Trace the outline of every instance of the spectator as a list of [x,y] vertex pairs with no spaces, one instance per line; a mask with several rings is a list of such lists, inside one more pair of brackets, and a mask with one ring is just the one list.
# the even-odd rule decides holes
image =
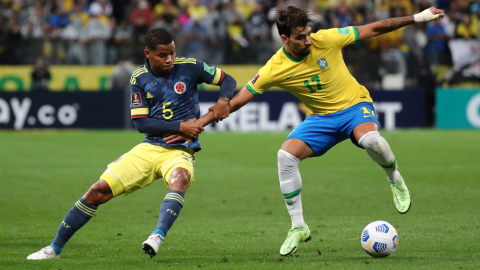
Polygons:
[[38,58],[36,61],[33,72],[31,74],[32,84],[31,89],[34,91],[48,91],[48,87],[49,81],[51,78],[51,76],[47,66],[46,66],[44,61],[42,58]]
[[208,12],[208,9],[203,5],[201,5],[200,0],[194,0],[191,5],[188,6],[188,13],[190,17],[195,16],[196,19],[201,21],[202,20],[204,19]]
[[144,44],[144,39],[147,32],[150,28],[153,23],[153,18],[151,6],[147,0],[136,0],[136,5],[134,9],[130,15],[130,20],[133,26],[133,48],[134,60],[136,63],[140,63],[144,62],[144,56],[143,52]]
[[88,13],[84,12],[83,4],[80,2],[75,5],[74,12],[70,16],[70,24],[65,27],[61,35],[62,39],[66,41],[67,46],[67,56],[66,63],[70,65],[76,65],[80,64],[83,65],[87,64],[87,54],[86,45],[88,30],[84,27],[89,19]]
[[223,64],[225,55],[225,44],[227,36],[227,25],[226,20],[222,13],[218,9],[217,4],[213,3],[209,3],[209,10],[207,15],[204,20],[205,27],[207,28],[208,34],[208,45],[207,50],[212,64]]
[[105,8],[101,4],[97,4],[90,8],[90,14],[91,16],[88,23],[86,27],[87,34],[88,46],[89,64],[96,65],[105,65],[106,61],[106,56],[107,52],[106,49],[107,41],[111,34],[111,28],[109,24],[109,21],[105,14]]
[[21,23],[21,27],[20,31],[25,42],[24,53],[23,59],[25,59],[25,63],[30,64],[34,63],[36,58],[42,55],[43,49],[43,43],[45,22],[43,18],[43,6],[41,1],[35,1],[33,6],[23,11],[21,16],[24,18]]
[[469,39],[473,39],[477,37],[479,32],[479,22],[477,16],[468,14],[463,14],[462,21],[458,24],[456,32],[456,34],[458,38]]
[[23,64],[22,59],[23,44],[22,40],[22,36],[20,32],[20,26],[18,23],[16,14],[12,14],[8,19],[7,33],[6,34],[5,62],[10,65],[16,65]]
[[122,91],[129,94],[130,88],[130,80],[131,76],[136,69],[136,68],[130,60],[123,55],[121,55],[118,62],[115,66],[113,70],[110,78],[111,82],[111,89],[117,91]]
[[50,44],[50,50],[46,53],[45,57],[49,57],[48,59],[50,64],[59,64],[62,58],[63,53],[64,49],[63,47],[63,43],[61,39],[61,35],[62,31],[70,22],[68,15],[64,11],[60,5],[53,5],[51,13],[49,20],[49,25],[50,31],[48,36],[50,43],[45,43],[45,44]]
[[429,23],[427,27],[426,32],[428,39],[428,43],[426,47],[426,51],[427,61],[432,65],[436,66],[444,63],[447,61],[443,58],[447,53],[447,46],[446,41],[448,40],[448,36],[445,27],[438,21],[434,21]]
[[187,54],[188,57],[199,58],[203,59],[206,52],[205,49],[205,39],[208,33],[206,28],[200,21],[199,16],[195,14],[190,17],[190,21],[184,29],[185,35]]
[[245,23],[245,34],[249,41],[250,46],[248,52],[249,52],[248,57],[249,61],[253,64],[257,61],[267,62],[272,55],[268,49],[269,45],[268,40],[269,32],[270,30],[267,22],[267,18],[263,12],[263,5],[257,4],[253,13],[251,13],[250,17]]
[[116,26],[113,35],[113,40],[115,44],[115,48],[117,48],[118,54],[121,58],[125,58],[131,54],[131,44],[133,32],[133,28],[129,21],[126,19],[124,19]]

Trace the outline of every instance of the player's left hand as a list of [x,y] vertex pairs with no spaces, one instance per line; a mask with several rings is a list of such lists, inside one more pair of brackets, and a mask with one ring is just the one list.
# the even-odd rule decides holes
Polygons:
[[184,140],[186,145],[187,144],[191,142],[192,142],[193,138],[191,138],[182,133],[176,133],[174,134],[166,135],[164,138],[164,139],[168,145],[175,142]]
[[414,20],[416,23],[423,22],[429,22],[434,20],[438,20],[444,18],[444,11],[440,9],[436,9],[435,7],[429,7],[431,8],[425,10],[420,13],[414,15]]
[[229,116],[230,109],[229,106],[229,99],[224,97],[221,97],[214,106],[210,107],[209,110],[209,111],[213,111],[216,123],[217,122],[218,124],[218,122],[223,120]]

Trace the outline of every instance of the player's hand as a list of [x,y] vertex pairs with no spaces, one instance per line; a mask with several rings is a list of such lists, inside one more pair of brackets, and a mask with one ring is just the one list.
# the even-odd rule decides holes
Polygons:
[[218,122],[223,120],[229,116],[230,109],[229,106],[229,99],[225,97],[221,97],[214,106],[210,107],[209,110],[209,111],[213,111],[216,123],[217,122],[218,124]]
[[196,138],[200,133],[204,131],[204,129],[202,125],[199,122],[198,123],[196,117],[185,122],[181,122],[180,125],[180,132],[190,138]]
[[435,7],[429,7],[431,8],[425,10],[420,13],[414,15],[414,20],[416,23],[423,22],[429,22],[434,20],[438,20],[444,18],[444,11],[440,9],[436,9]]
[[183,143],[187,144],[191,142],[192,142],[193,138],[190,138],[185,135],[182,133],[174,133],[176,134],[171,134],[164,137],[164,141],[165,140],[167,144],[169,144],[180,141],[186,141]]

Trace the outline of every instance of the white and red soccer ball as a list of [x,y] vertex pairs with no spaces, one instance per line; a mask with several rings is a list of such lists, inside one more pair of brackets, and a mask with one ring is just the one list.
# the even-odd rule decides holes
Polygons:
[[385,257],[393,253],[396,249],[398,245],[398,234],[395,228],[389,223],[385,221],[374,221],[367,225],[362,232],[361,239],[361,243],[364,250],[370,255],[374,257]]

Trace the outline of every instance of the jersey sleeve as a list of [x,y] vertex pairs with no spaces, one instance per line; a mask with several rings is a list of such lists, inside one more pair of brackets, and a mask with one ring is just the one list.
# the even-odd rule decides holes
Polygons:
[[141,88],[135,84],[131,84],[130,91],[130,103],[131,115],[131,119],[146,118],[150,117],[149,116],[149,108],[146,96],[142,88]]
[[220,70],[220,69],[213,66],[210,66],[203,62],[197,59],[196,62],[196,67],[198,71],[199,76],[197,81],[200,85],[200,83],[205,83],[213,85],[220,85],[224,78],[225,78],[225,74],[224,71]]
[[356,26],[348,26],[350,27],[340,28],[332,28],[324,31],[324,38],[328,39],[334,46],[340,49],[355,42],[359,40],[357,28]]
[[258,96],[262,94],[267,90],[272,87],[274,83],[273,79],[269,74],[267,65],[266,65],[260,69],[253,79],[249,81],[246,85],[246,87],[254,96]]

